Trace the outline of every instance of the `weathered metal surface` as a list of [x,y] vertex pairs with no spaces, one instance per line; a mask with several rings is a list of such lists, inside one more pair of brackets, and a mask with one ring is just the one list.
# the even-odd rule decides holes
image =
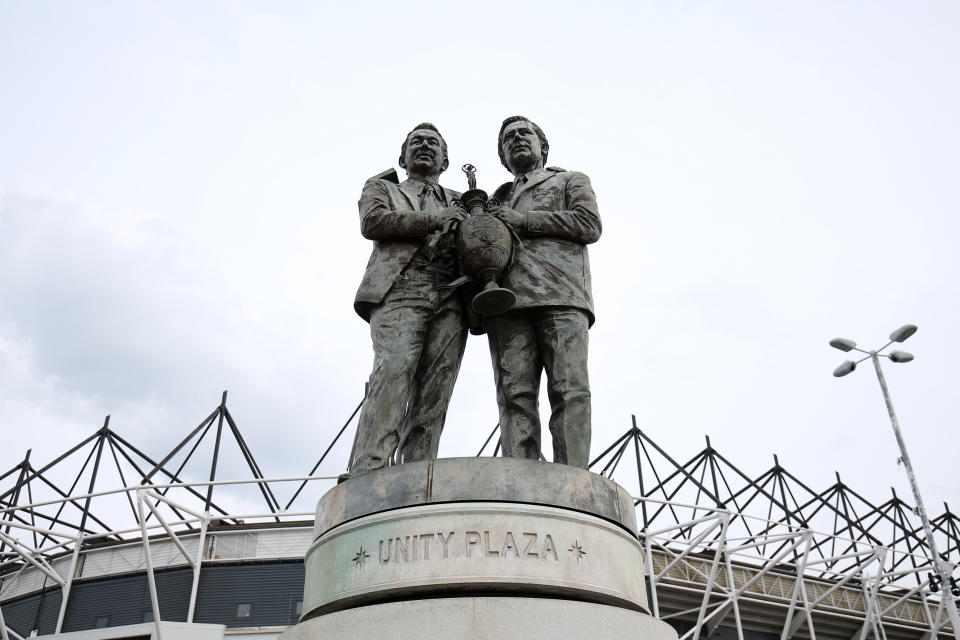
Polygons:
[[306,577],[304,591],[304,612],[307,619],[332,611],[383,601],[454,593],[539,595],[603,603],[639,610],[647,610],[642,548],[636,537],[608,521],[576,511],[538,505],[491,502],[444,502],[404,508],[366,516],[337,527],[317,539],[306,554]]
[[587,246],[599,239],[602,229],[596,199],[587,175],[545,166],[549,147],[544,132],[530,120],[517,116],[505,119],[497,141],[501,159],[516,180],[501,186],[493,196],[504,205],[493,213],[519,233],[523,244],[502,280],[502,286],[516,293],[516,304],[508,313],[488,318],[485,324],[495,374],[504,456],[535,458],[541,457],[540,422],[538,401],[540,380],[546,371],[551,409],[550,427],[554,461],[586,468],[590,460],[591,404],[587,365],[587,332],[594,319],[591,278]]
[[541,456],[541,425],[539,413],[539,389],[543,371],[547,370],[548,395],[554,404],[549,423],[554,462],[586,468],[589,463],[591,436],[591,396],[587,369],[588,335],[588,318],[582,309],[571,307],[544,307],[521,310],[512,310],[487,320],[486,326],[496,381],[503,452],[505,456],[538,460]]
[[359,204],[362,235],[376,242],[355,299],[355,310],[370,323],[374,361],[349,463],[350,474],[357,475],[389,465],[398,453],[401,460],[435,459],[449,401],[460,365],[467,334],[466,318],[456,291],[446,286],[456,279],[456,259],[446,225],[462,217],[462,211],[452,203],[460,194],[443,189],[436,180],[448,165],[446,143],[433,125],[425,123],[416,126],[406,137],[401,148],[400,163],[410,177],[400,184],[378,177],[366,181]]
[[456,246],[461,272],[482,285],[483,291],[474,296],[471,302],[472,310],[481,315],[495,315],[503,312],[515,305],[516,297],[509,289],[499,287],[497,282],[510,263],[513,249],[513,239],[509,228],[500,220],[492,215],[486,192],[476,188],[475,166],[467,164],[462,169],[467,173],[469,190],[462,195],[461,202],[470,215],[458,224]]
[[393,466],[356,477],[329,490],[318,502],[314,538],[344,523],[363,516],[409,506],[447,502],[494,501],[554,506],[589,513],[621,526],[632,535],[636,535],[636,520],[632,499],[627,491],[609,479],[579,468],[516,458],[447,458]]

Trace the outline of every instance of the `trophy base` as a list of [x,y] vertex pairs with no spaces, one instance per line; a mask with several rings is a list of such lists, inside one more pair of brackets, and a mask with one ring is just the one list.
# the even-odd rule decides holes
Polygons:
[[497,287],[495,283],[488,283],[483,291],[476,295],[472,300],[471,304],[474,311],[483,316],[491,316],[500,314],[512,308],[516,302],[516,295],[510,290],[505,288]]

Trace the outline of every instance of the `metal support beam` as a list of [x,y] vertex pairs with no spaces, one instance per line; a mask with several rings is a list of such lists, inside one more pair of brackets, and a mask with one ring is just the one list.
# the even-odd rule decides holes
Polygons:
[[784,626],[781,635],[781,640],[788,640],[799,627],[791,624],[796,608],[798,599],[803,595],[804,606],[804,610],[808,624],[808,630],[811,636],[812,640],[815,640],[815,634],[807,603],[803,586],[805,569],[810,550],[812,537],[811,532],[804,532],[802,538],[805,546],[801,561],[797,566],[795,582]]
[[38,560],[34,558],[34,555],[40,555],[39,551],[27,548],[17,541],[3,533],[0,533],[0,540],[2,540],[23,559],[46,575],[60,586],[64,586],[65,582],[42,558]]
[[89,486],[87,492],[88,496],[85,501],[80,526],[81,532],[84,528],[90,511],[90,506],[92,498],[91,494],[93,493],[98,474],[108,427],[111,416],[107,415],[100,432],[96,450],[96,456],[90,479]]
[[[726,543],[726,537],[730,521],[730,513],[722,513],[719,518],[721,527],[719,544],[717,546],[711,566],[709,576],[705,587],[697,622],[694,629],[693,640],[699,640],[701,630],[703,626],[706,612],[715,583],[716,576]],[[724,608],[720,606],[711,616],[720,615],[720,610]]]
[[859,630],[851,640],[865,640],[867,636],[868,631],[873,630],[876,640],[882,640],[881,636],[877,632],[877,604],[876,604],[881,584],[880,574],[874,580],[867,580],[865,575],[863,582],[863,590],[866,601],[864,615],[864,620]]
[[155,640],[162,640],[161,619],[150,546],[144,511],[144,492],[137,490],[137,505],[140,524],[147,576],[155,627]]
[[193,566],[193,575],[189,605],[187,620],[188,623],[193,623],[197,599],[199,582],[205,546],[205,539],[209,524],[210,516],[209,511],[203,514],[201,522],[196,562]]
[[724,548],[724,553],[727,576],[727,584],[731,591],[730,596],[730,601],[731,607],[734,613],[736,629],[738,640],[744,640],[743,633],[742,622],[739,608],[738,593],[735,588],[735,583],[730,555],[728,550]]
[[223,428],[223,424],[225,415],[225,407],[227,395],[226,389],[223,393],[219,412],[217,429],[213,454],[211,464],[209,480],[211,484],[209,484],[204,507],[205,512],[209,511],[212,499],[212,494],[214,485],[212,483],[215,479]]
[[[674,557],[672,561],[666,565],[664,569],[659,573],[658,578],[667,575],[670,570],[696,549],[697,545],[704,539],[714,530],[723,525],[722,515],[714,514],[708,517],[700,519],[699,522],[714,520],[707,528],[690,541],[684,550]],[[657,534],[648,534],[652,536]]]
[[[312,476],[323,462],[333,447],[342,435],[354,418],[359,412],[362,407],[366,397],[364,397],[353,411],[319,459],[307,475]],[[288,510],[304,488],[306,487],[307,482],[305,479],[298,487],[284,508],[285,511]]]
[[652,536],[644,535],[644,547],[646,554],[646,563],[650,586],[651,597],[653,606],[653,615],[658,618],[660,617],[658,592],[657,590],[659,579],[655,570],[652,550],[654,542]]
[[149,502],[145,502],[146,506],[152,511],[166,532],[169,538],[175,545],[191,567],[196,568],[196,563],[179,538],[159,512],[156,507]]
[[61,633],[68,605],[72,584],[75,577],[79,555],[83,546],[83,536],[81,532],[76,539],[74,545],[69,572],[65,584],[61,587],[62,595],[61,604],[55,629],[55,634]]
[[2,606],[0,606],[0,640],[9,640],[9,636],[4,617],[2,611]]

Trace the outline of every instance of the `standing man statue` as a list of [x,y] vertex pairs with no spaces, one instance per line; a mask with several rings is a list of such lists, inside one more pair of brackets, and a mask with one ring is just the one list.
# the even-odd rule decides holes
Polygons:
[[395,176],[370,178],[364,186],[359,203],[362,236],[376,242],[354,302],[356,312],[369,322],[374,354],[374,363],[357,429],[348,473],[341,476],[340,481],[389,465],[398,449],[400,462],[435,458],[447,408],[461,363],[467,332],[464,310],[455,289],[445,286],[458,277],[456,257],[449,235],[443,232],[449,222],[463,217],[463,211],[452,203],[460,194],[439,186],[437,177],[448,167],[447,144],[434,125],[422,122],[409,133],[402,144],[399,164],[409,176],[398,184]]
[[515,293],[518,301],[512,310],[485,320],[496,382],[503,452],[505,456],[538,459],[541,453],[538,401],[541,376],[545,370],[551,411],[549,426],[553,439],[553,461],[586,469],[589,462],[591,426],[591,397],[587,370],[588,330],[594,319],[587,245],[600,239],[601,225],[595,195],[586,174],[545,166],[549,147],[545,134],[535,123],[520,115],[504,120],[498,138],[500,160],[516,179],[501,186],[493,196],[504,205],[494,214],[518,232],[523,243],[501,284]]

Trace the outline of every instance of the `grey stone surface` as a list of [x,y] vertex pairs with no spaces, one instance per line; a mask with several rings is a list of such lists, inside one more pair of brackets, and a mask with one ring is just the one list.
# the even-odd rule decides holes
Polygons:
[[677,640],[677,634],[669,625],[643,613],[599,604],[552,599],[507,597],[451,597],[379,604],[334,613],[296,625],[282,634],[279,640],[492,640],[636,640]]
[[609,479],[579,468],[518,458],[450,458],[392,466],[356,477],[329,490],[318,502],[315,529],[315,538],[343,523],[366,515],[409,506],[448,502],[497,501],[552,506],[588,513],[617,524],[635,536],[637,531],[633,502],[627,491]]
[[[145,637],[156,638],[156,626],[153,622],[140,624],[119,626],[75,632],[62,633],[54,637],[65,640],[119,640]],[[163,638],[179,640],[222,640],[225,636],[225,626],[214,624],[201,624],[161,621],[160,625]]]
[[303,608],[306,618],[371,602],[453,593],[538,595],[604,603],[632,609],[646,609],[643,551],[638,539],[614,523],[581,512],[548,506],[497,502],[446,502],[402,508],[366,516],[339,526],[317,539],[306,554]]

